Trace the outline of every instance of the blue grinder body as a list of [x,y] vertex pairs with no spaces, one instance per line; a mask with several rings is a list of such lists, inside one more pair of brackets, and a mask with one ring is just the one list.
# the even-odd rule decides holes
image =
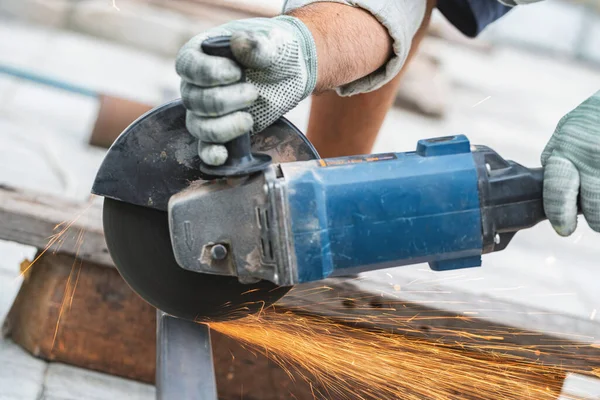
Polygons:
[[[177,263],[185,269],[208,274],[234,275],[245,282],[261,279],[286,286],[403,265],[428,263],[433,270],[448,270],[480,266],[482,254],[503,250],[518,231],[532,226],[545,219],[543,204],[543,170],[526,168],[514,162],[505,160],[486,146],[472,146],[464,135],[419,140],[415,151],[274,164],[242,179],[221,179],[194,185],[170,198],[169,209],[171,238]],[[213,255],[215,245],[225,256],[220,258]]]
[[489,148],[472,149],[468,139],[463,135],[419,141],[416,151],[281,164],[287,188],[287,198],[299,283],[390,267],[427,262],[433,270],[447,270],[480,266],[482,253],[504,249],[507,243],[500,244],[502,237],[506,243],[518,229],[531,226],[544,219],[541,195],[543,174],[541,170],[531,170],[514,163],[505,161]]

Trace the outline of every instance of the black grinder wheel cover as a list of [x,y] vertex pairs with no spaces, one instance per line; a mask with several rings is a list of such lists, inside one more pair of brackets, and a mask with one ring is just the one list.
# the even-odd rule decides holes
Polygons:
[[[270,282],[262,281],[252,284],[241,284],[236,277],[202,274],[182,269],[176,262],[171,245],[166,207],[170,196],[187,187],[190,181],[201,179],[195,141],[185,128],[185,109],[179,100],[151,111],[140,118],[124,131],[110,149],[97,175],[92,192],[105,198],[103,213],[104,230],[108,249],[119,272],[131,288],[146,301],[155,307],[176,317],[200,321],[220,321],[240,318],[259,311],[275,302],[289,291],[290,287],[279,287]],[[269,154],[275,163],[316,159],[318,155],[310,143],[292,124],[283,118],[252,138],[252,150]]]

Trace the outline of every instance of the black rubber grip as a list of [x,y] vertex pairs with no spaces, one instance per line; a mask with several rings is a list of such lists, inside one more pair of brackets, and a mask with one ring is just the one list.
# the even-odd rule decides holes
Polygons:
[[[228,152],[228,158],[225,164],[218,166],[212,166],[202,163],[200,171],[212,177],[241,176],[264,170],[271,162],[271,157],[265,154],[252,154],[251,149],[250,131],[224,144]],[[236,61],[231,49],[229,36],[221,36],[204,40],[202,44],[202,49],[205,54],[227,58]],[[241,81],[246,81],[243,75]]]
[[[478,173],[478,182],[482,221],[483,252],[486,253],[503,250],[518,231],[529,228],[547,219],[543,204],[543,190],[544,172],[543,168],[528,168],[512,161],[505,160],[494,151],[484,146],[477,146],[477,150],[473,154]],[[582,213],[581,204],[578,199],[578,213]]]

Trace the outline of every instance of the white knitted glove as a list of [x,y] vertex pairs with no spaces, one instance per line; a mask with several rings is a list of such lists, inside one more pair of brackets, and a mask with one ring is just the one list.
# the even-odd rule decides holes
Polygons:
[[544,205],[545,211],[555,230],[562,236],[568,236],[575,231],[577,224],[577,199],[579,195],[583,213],[588,223],[593,230],[600,232],[600,91],[562,118],[541,157],[542,164],[545,168],[544,179]]
[[[180,51],[176,60],[176,70],[182,80],[181,87],[182,100],[187,110],[186,125],[191,134],[199,139],[199,156],[208,165],[222,165],[227,160],[227,150],[223,144],[247,132],[261,132],[311,94],[315,87],[317,78],[317,65],[316,46],[309,29],[298,19],[286,15],[274,18],[259,18],[234,21],[200,34],[190,40]],[[231,47],[237,63],[225,58],[205,55],[200,47],[205,39],[218,36],[231,36]],[[246,78],[246,83],[239,83],[243,72]]]

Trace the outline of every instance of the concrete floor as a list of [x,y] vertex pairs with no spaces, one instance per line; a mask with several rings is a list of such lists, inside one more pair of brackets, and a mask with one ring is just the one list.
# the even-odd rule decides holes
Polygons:
[[[374,150],[382,152],[412,150],[418,139],[460,133],[468,135],[473,143],[489,145],[506,157],[530,166],[539,166],[539,155],[560,117],[600,88],[600,72],[595,68],[516,49],[499,47],[491,55],[430,41],[452,83],[448,117],[443,120],[433,120],[399,109],[391,110]],[[97,109],[95,100],[46,88],[0,75],[0,183],[81,199],[86,197],[96,170],[104,154],[103,150],[89,148],[86,143]],[[582,218],[580,230],[571,238],[561,240],[546,223],[518,235],[507,251],[484,258],[484,267],[463,272],[443,284],[450,289],[483,294],[559,313],[566,313],[586,319],[600,318],[598,236],[589,230]],[[0,20],[0,62],[61,78],[97,90],[157,104],[176,95],[178,84],[172,65],[172,60],[88,37],[6,20]],[[35,359],[7,340],[0,342],[0,399],[26,400],[31,399],[148,399],[153,397],[153,387],[58,364],[49,364]],[[0,243],[0,320],[4,317],[19,287],[19,262],[33,255],[33,249],[10,243]],[[585,394],[585,398],[600,398],[600,390],[595,382],[572,376],[566,385]],[[421,265],[391,271],[396,274],[417,279],[430,279],[431,272]],[[309,100],[288,115],[302,130],[306,128]]]

